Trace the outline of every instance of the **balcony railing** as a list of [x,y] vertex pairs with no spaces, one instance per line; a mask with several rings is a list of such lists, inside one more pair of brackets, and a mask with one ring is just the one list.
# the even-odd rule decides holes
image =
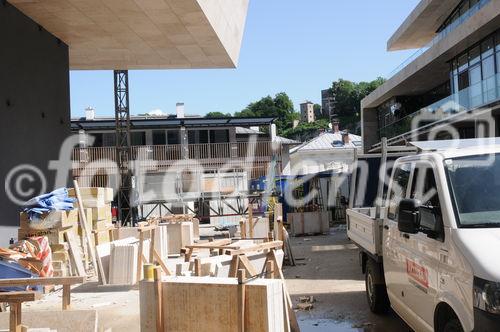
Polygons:
[[[200,171],[200,168],[209,171],[219,170],[223,168],[238,170],[246,170],[249,174],[249,178],[256,178],[266,175],[271,162],[276,160],[277,172],[281,172],[282,149],[281,145],[267,141],[262,142],[249,142],[229,143],[177,145],[147,146],[133,146],[131,152],[131,157],[135,164],[148,172],[164,172],[175,166],[187,171]],[[72,155],[72,163],[73,175],[80,178],[86,178],[86,186],[102,186],[110,176],[118,173],[116,161],[116,147],[89,147],[87,148],[75,148]],[[128,167],[134,167],[130,163]]]
[[482,8],[492,1],[490,0],[481,0],[471,7],[466,12],[440,32],[426,45],[419,49],[386,76],[389,79],[394,76],[411,63],[423,54],[429,49],[438,43],[442,40],[453,31],[465,22]]
[[380,129],[380,137],[395,138],[399,136],[410,132],[425,125],[431,125],[432,123],[447,119],[458,114],[481,107],[496,101],[500,100],[500,74],[496,74],[491,77],[447,97],[402,118]]

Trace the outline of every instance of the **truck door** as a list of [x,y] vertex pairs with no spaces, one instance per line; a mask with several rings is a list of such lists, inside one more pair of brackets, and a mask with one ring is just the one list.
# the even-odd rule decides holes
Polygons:
[[431,162],[417,162],[411,180],[410,198],[420,200],[422,205],[419,212],[421,232],[414,234],[405,234],[401,242],[401,253],[404,258],[404,266],[405,274],[403,291],[404,291],[403,301],[408,310],[413,311],[422,329],[430,329],[433,325],[435,302],[437,298],[439,259],[440,248],[443,244],[443,230],[441,206],[434,172]]
[[407,197],[408,188],[412,167],[410,162],[395,165],[389,190],[387,218],[385,219],[383,231],[383,260],[385,279],[388,293],[392,306],[402,317],[404,313],[405,307],[402,298],[406,284],[405,280],[400,276],[406,274],[405,261],[405,257],[401,255],[401,247],[403,240],[397,224],[399,203],[402,199]]

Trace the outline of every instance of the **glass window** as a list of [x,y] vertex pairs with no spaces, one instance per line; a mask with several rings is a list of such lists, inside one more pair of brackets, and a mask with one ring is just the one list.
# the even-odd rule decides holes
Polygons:
[[154,145],[166,145],[166,134],[164,130],[153,130],[152,134],[153,144]]
[[175,130],[170,130],[168,131],[167,132],[167,141],[169,145],[178,144],[180,144],[179,133],[179,131]]
[[391,191],[389,199],[388,217],[393,220],[397,220],[398,209],[401,199],[405,198],[411,171],[411,164],[407,163],[402,165],[401,165],[394,171],[393,182],[391,187]]
[[209,143],[209,134],[208,130],[200,130],[199,133],[199,143],[201,144],[205,144]]
[[458,85],[459,91],[466,89],[469,85],[469,75],[468,71],[466,71],[459,74],[458,81]]
[[146,137],[145,132],[132,132],[131,135],[131,145],[133,146],[137,146],[146,145]]
[[494,154],[490,155],[482,155],[462,157],[458,158],[445,160],[446,171],[447,171],[450,190],[452,194],[452,200],[456,208],[459,227],[472,227],[477,228],[500,227],[500,193],[500,175],[500,154]]
[[188,133],[188,144],[197,144],[198,142],[196,138],[197,134],[196,136],[196,131],[192,130],[189,130]]
[[500,53],[499,51],[496,55],[497,72],[498,73],[500,73]]
[[459,73],[460,72],[466,70],[468,66],[468,55],[466,54],[464,54],[458,58]]
[[495,38],[496,44],[496,50],[500,52],[500,29],[496,34]]
[[483,75],[483,79],[485,79],[495,75],[495,61],[494,56],[491,56],[483,60],[482,65]]
[[213,143],[225,143],[229,142],[229,131],[227,130],[211,130],[210,133],[210,142]]
[[494,47],[493,38],[491,37],[486,40],[482,42],[481,46],[482,56],[484,58],[493,54]]
[[473,65],[479,62],[480,60],[480,47],[478,46],[470,50],[469,55],[469,66]]

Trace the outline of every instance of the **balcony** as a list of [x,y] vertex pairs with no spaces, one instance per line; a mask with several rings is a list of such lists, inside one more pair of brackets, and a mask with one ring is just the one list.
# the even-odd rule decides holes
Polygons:
[[[477,109],[500,100],[500,73],[478,83],[440,100],[411,114],[405,116],[383,127],[379,131],[380,137],[386,137],[394,141],[410,134],[413,130],[417,128],[421,130],[425,126],[429,126],[436,122],[448,119],[467,111]],[[411,124],[417,121],[413,129]]]
[[[131,153],[132,163],[126,162],[129,168],[139,167],[141,171],[149,173],[159,173],[174,169],[191,172],[225,170],[241,170],[246,171],[251,179],[266,175],[271,162],[276,161],[277,172],[281,174],[282,145],[268,141],[258,142],[224,143],[210,144],[169,145],[155,146],[133,146]],[[74,148],[72,156],[72,166],[73,176],[80,178],[87,186],[103,186],[111,175],[118,174],[116,161],[117,155],[115,147],[91,147],[87,148]]]

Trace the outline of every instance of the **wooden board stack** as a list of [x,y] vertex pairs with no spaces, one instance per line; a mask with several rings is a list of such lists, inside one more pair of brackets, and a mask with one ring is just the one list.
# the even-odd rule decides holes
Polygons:
[[137,281],[137,260],[139,245],[136,241],[136,243],[123,244],[112,244],[111,249],[109,267],[109,284],[120,285],[134,285]]

